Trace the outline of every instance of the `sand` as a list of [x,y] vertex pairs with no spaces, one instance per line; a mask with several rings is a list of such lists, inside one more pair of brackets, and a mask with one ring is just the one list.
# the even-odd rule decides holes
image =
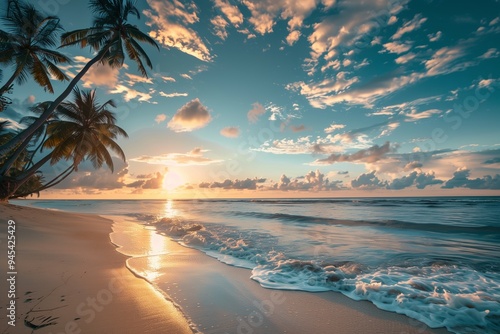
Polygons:
[[[335,292],[315,293],[264,289],[257,282],[250,280],[250,270],[225,265],[196,250],[186,248],[139,225],[116,218],[114,223],[110,220],[91,215],[67,213],[1,204],[0,209],[0,242],[2,271],[6,272],[7,221],[12,218],[16,223],[16,327],[10,327],[4,314],[0,326],[0,333],[171,333],[175,334],[192,333],[189,323],[203,333],[236,333],[240,334],[261,333],[337,333],[448,333],[443,329],[429,329],[424,324],[401,315],[380,310],[368,302],[357,302]],[[172,268],[161,276],[147,268]],[[7,313],[4,297],[7,291],[2,291],[1,314]],[[149,280],[153,285],[133,274],[127,266]],[[152,285],[167,291],[168,295],[161,295]],[[130,244],[129,248],[121,247],[117,250],[115,244]]]
[[108,235],[111,231],[112,221],[97,216],[67,213],[0,204],[0,246],[2,277],[6,275],[7,247],[7,223],[10,218],[16,222],[16,289],[15,293],[16,317],[15,327],[8,325],[6,304],[7,286],[2,283],[0,310],[1,314],[0,333],[34,333],[38,334],[85,333],[193,333],[183,315],[148,283],[132,274],[125,266],[126,257],[117,252]]

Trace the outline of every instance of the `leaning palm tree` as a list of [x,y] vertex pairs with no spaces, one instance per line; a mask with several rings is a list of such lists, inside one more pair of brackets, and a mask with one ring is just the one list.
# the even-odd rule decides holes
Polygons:
[[[94,64],[100,63],[117,68],[123,65],[126,51],[129,58],[136,62],[141,73],[147,77],[144,61],[148,67],[152,69],[152,64],[147,54],[138,42],[144,42],[154,46],[159,49],[157,43],[150,37],[128,22],[128,16],[132,14],[139,19],[140,15],[134,1],[128,0],[91,0],[90,7],[94,14],[93,26],[89,28],[66,33],[62,35],[62,46],[79,45],[83,47],[89,46],[96,54],[80,71],[71,81],[67,88],[51,104],[37,120],[7,144],[0,146],[0,155],[7,154],[24,141],[29,139],[36,130],[47,120],[57,107],[71,92],[78,82]],[[5,172],[5,167],[0,169],[0,178]],[[19,152],[15,150],[12,156],[17,156]]]
[[54,92],[50,78],[51,76],[58,80],[67,80],[68,78],[56,65],[62,63],[67,63],[71,60],[66,56],[52,49],[56,47],[58,34],[62,29],[59,18],[52,16],[46,16],[39,11],[31,4],[10,0],[8,6],[7,14],[1,19],[4,25],[8,30],[0,30],[0,63],[13,66],[13,73],[0,89],[0,96],[10,90],[15,80],[19,84],[24,83],[30,76],[42,87],[52,93]]
[[[114,167],[112,157],[108,150],[112,151],[125,162],[125,154],[115,140],[118,136],[129,137],[123,129],[116,125],[116,117],[109,107],[116,107],[112,99],[100,105],[97,101],[94,90],[82,92],[76,87],[73,94],[73,101],[61,103],[56,112],[57,116],[47,126],[47,138],[43,143],[44,149],[52,149],[44,157],[15,177],[15,186],[10,187],[11,191],[9,198],[25,197],[32,193],[36,193],[56,185],[69,176],[72,172],[77,171],[81,162],[88,159],[96,169],[101,168],[105,164],[113,173]],[[43,165],[50,161],[52,165],[62,160],[71,161],[70,165],[58,175],[51,180],[35,188],[28,186],[29,191],[18,191],[25,182],[36,181],[41,177],[36,173]]]

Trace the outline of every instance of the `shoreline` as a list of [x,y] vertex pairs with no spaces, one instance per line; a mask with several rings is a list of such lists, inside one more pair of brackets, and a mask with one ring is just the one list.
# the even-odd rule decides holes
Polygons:
[[[4,302],[0,306],[3,315],[0,327],[0,333],[68,333],[159,333],[164,331],[187,334],[193,332],[183,315],[145,280],[138,278],[125,266],[126,257],[118,252],[110,240],[112,221],[95,215],[71,213],[60,211],[38,209],[1,203],[0,214],[2,218],[0,234],[2,262],[7,260],[7,220],[14,220],[16,228],[16,266],[15,297]],[[8,324],[5,315],[9,301],[15,300],[15,327]]]
[[[258,282],[250,279],[251,270],[225,264],[196,249],[183,246],[166,236],[160,235],[137,222],[129,221],[119,217],[112,217],[115,222],[111,238],[114,243],[120,245],[116,250],[128,256],[127,266],[139,276],[150,282],[156,288],[168,294],[168,298],[178,305],[190,322],[204,334],[226,333],[253,334],[262,333],[330,333],[333,327],[336,333],[342,334],[357,333],[415,333],[439,334],[450,333],[444,328],[433,329],[421,322],[403,315],[379,309],[369,301],[355,301],[340,293],[331,291],[314,293],[294,290],[279,290],[262,288]],[[142,246],[138,249],[137,245],[155,245],[148,249]],[[131,234],[135,241],[129,244]]]
[[[135,222],[112,220],[93,215],[9,205],[0,205],[0,214],[4,221],[0,225],[5,227],[0,232],[2,253],[6,254],[5,240],[7,229],[5,222],[9,219],[16,220],[18,245],[17,320],[16,327],[7,327],[6,322],[0,326],[0,333],[33,333],[32,329],[24,324],[25,319],[38,327],[35,333],[193,333],[197,328],[206,334],[225,333],[330,333],[334,327],[336,333],[449,333],[444,329],[430,329],[422,323],[402,315],[381,310],[366,301],[355,301],[339,293],[331,292],[312,293],[299,291],[265,289],[251,279],[249,270],[224,264],[198,250],[185,247]],[[166,269],[157,277],[151,267]]]

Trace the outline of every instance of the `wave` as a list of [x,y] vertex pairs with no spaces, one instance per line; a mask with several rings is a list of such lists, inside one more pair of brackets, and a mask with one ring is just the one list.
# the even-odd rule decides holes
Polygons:
[[458,225],[427,223],[415,223],[395,220],[373,221],[351,220],[346,220],[309,216],[280,213],[247,212],[235,211],[231,211],[227,213],[237,216],[246,216],[256,218],[299,222],[307,224],[315,224],[332,225],[356,227],[363,226],[385,228],[392,228],[448,233],[460,233],[483,234],[491,234],[500,235],[500,227],[477,224]]
[[[195,221],[188,221],[178,218],[162,218],[149,225],[154,225],[158,233],[166,235],[186,246],[198,249],[226,264],[252,269],[251,278],[266,288],[297,290],[314,292],[325,291],[336,291],[356,300],[367,300],[384,310],[400,313],[416,319],[433,328],[444,327],[455,333],[482,333],[491,334],[500,332],[500,272],[490,270],[486,267],[481,270],[471,264],[467,265],[464,258],[432,256],[422,257],[409,254],[399,254],[378,265],[368,265],[354,261],[330,261],[289,257],[285,249],[279,247],[277,237],[265,233],[253,231],[242,231],[220,224],[205,224]],[[273,214],[274,219],[296,219],[310,221],[310,217],[279,214]],[[404,226],[405,222],[400,222],[399,226]]]

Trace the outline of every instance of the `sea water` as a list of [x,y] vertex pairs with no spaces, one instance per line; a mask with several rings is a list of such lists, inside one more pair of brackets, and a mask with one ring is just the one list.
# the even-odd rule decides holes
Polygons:
[[500,333],[500,197],[438,197],[434,198],[368,198],[310,199],[206,200],[128,201],[47,201],[37,200],[14,203],[70,211],[125,216],[188,247],[195,248],[224,263],[249,269],[249,276],[266,288],[311,291],[336,291],[356,300],[367,300],[384,310],[400,313],[419,320],[431,327],[445,327],[454,333]]

